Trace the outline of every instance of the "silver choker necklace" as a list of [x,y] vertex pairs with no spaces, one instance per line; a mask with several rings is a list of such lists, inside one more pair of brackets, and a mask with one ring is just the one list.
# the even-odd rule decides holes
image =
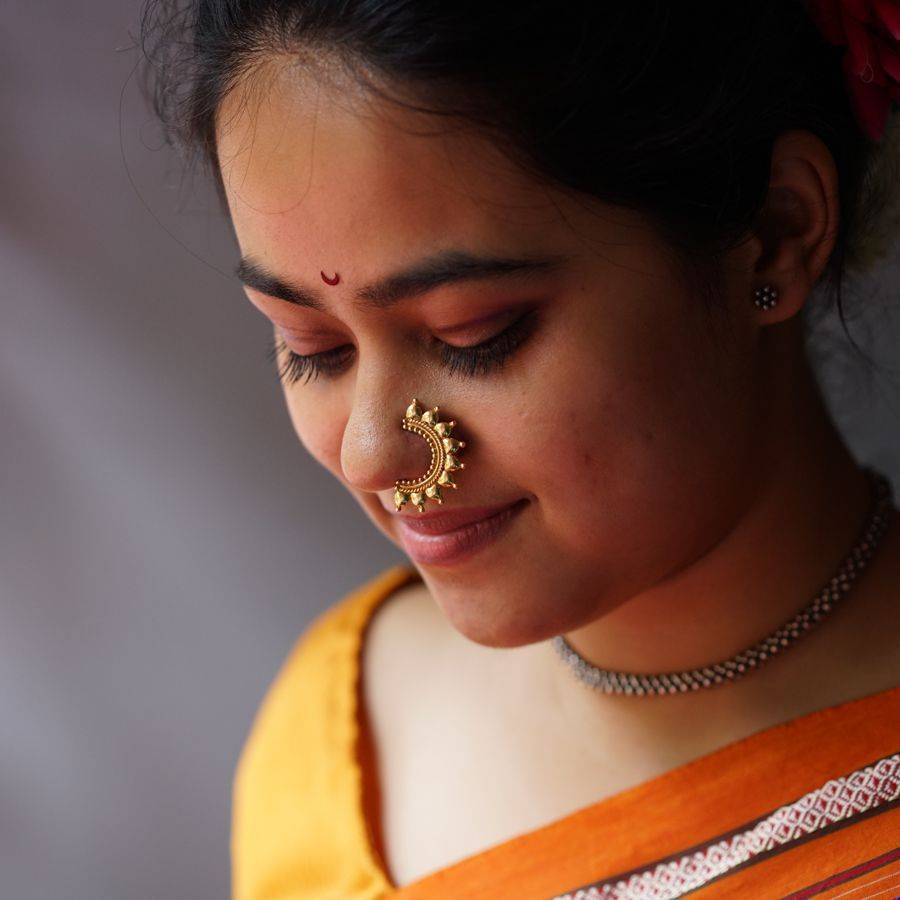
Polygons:
[[792,645],[804,634],[820,623],[849,591],[861,571],[867,564],[890,524],[893,510],[893,496],[890,480],[866,465],[863,470],[868,477],[872,494],[872,502],[859,538],[834,575],[808,605],[774,632],[751,647],[727,660],[696,669],[656,674],[642,674],[612,671],[594,666],[577,653],[561,634],[553,638],[552,642],[559,655],[574,671],[577,677],[592,687],[607,693],[634,695],[659,695],[690,691],[735,681]]

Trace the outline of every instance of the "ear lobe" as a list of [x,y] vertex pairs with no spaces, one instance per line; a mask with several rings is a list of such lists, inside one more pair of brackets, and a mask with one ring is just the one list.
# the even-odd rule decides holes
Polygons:
[[803,237],[783,237],[778,244],[768,265],[757,273],[758,284],[772,284],[778,291],[779,296],[778,303],[774,309],[763,313],[768,322],[782,321],[795,315],[803,306],[814,284],[808,264],[809,256],[807,247]]

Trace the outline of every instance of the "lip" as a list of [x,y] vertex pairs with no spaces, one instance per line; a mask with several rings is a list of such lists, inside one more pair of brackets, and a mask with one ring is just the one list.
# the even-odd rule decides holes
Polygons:
[[504,506],[470,508],[418,514],[397,514],[399,538],[405,550],[414,561],[425,564],[440,565],[454,564],[470,557],[500,536],[508,525],[529,502],[525,497]]
[[465,526],[491,517],[511,507],[514,503],[500,505],[444,510],[437,510],[421,513],[411,511],[404,513],[398,513],[397,517],[401,522],[419,533],[432,534],[443,534]]

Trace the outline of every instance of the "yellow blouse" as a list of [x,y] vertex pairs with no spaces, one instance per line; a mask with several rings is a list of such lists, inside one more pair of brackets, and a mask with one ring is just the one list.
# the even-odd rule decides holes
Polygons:
[[365,799],[358,759],[358,664],[364,627],[377,605],[402,586],[420,577],[411,565],[395,565],[356,589],[315,619],[295,643],[271,685],[255,717],[236,770],[233,788],[231,848],[233,900],[327,900],[373,900],[386,894],[392,887],[384,872],[374,836],[362,811]]

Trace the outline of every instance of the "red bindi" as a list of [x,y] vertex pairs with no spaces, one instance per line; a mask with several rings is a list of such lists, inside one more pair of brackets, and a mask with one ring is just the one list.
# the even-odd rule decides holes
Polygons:
[[340,278],[339,274],[335,273],[333,280],[327,277],[324,272],[320,272],[321,276],[324,282],[329,285],[335,285],[339,282]]

